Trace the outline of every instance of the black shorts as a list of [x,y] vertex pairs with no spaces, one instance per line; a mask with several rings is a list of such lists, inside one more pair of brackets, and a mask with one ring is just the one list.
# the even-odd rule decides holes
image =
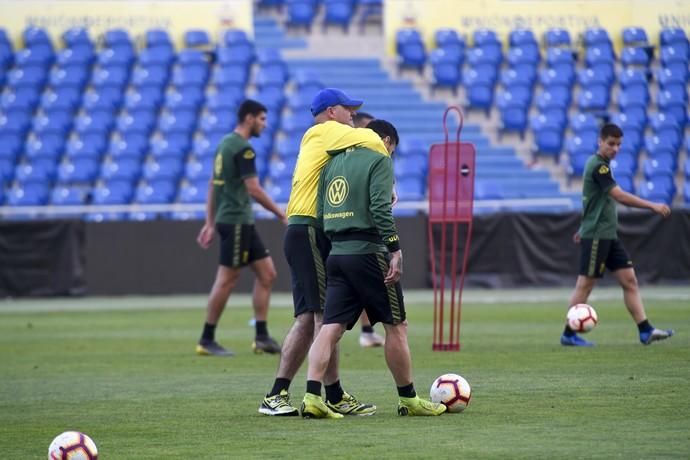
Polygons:
[[331,255],[327,262],[327,294],[324,315],[323,324],[346,324],[348,330],[354,326],[363,310],[366,310],[372,325],[378,322],[395,325],[404,322],[406,318],[402,290],[400,283],[390,286],[384,285],[384,280],[389,264],[389,255],[385,253],[346,255]]
[[255,261],[270,256],[269,252],[263,244],[253,224],[229,224],[217,223],[216,226],[217,231],[220,236],[220,251],[219,264],[231,268],[239,268],[247,265]]
[[632,268],[633,264],[627,252],[619,240],[605,239],[586,239],[582,238],[580,243],[581,247],[580,266],[579,274],[585,276],[595,278],[602,278],[606,267],[611,271],[626,268]]
[[284,239],[284,253],[291,272],[294,313],[295,317],[307,312],[319,312],[323,311],[326,295],[326,261],[331,248],[330,242],[322,229],[307,224],[290,224],[287,228]]

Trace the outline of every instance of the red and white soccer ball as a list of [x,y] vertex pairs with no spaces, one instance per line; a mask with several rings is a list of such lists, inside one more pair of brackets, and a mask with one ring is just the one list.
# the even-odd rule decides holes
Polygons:
[[471,397],[471,388],[468,382],[462,376],[455,374],[445,374],[438,377],[433,383],[430,390],[430,398],[432,402],[441,403],[447,406],[447,411],[453,413],[458,413],[463,411],[469,404]]
[[57,436],[52,442],[49,447],[48,460],[98,460],[98,452],[95,442],[88,436],[80,432],[72,431],[67,431]]
[[591,306],[587,304],[577,304],[570,307],[567,313],[567,322],[569,327],[574,331],[580,333],[585,333],[590,331],[595,327],[598,322],[598,316],[596,310]]

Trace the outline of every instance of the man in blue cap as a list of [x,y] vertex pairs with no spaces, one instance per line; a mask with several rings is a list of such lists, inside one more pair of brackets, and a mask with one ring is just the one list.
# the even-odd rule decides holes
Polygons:
[[[279,416],[298,416],[298,410],[291,405],[288,392],[290,384],[306,357],[313,339],[321,326],[326,289],[326,273],[325,266],[331,244],[317,219],[317,192],[320,174],[330,157],[327,152],[342,150],[356,146],[363,147],[383,155],[389,154],[381,138],[370,129],[353,127],[353,114],[363,104],[362,100],[352,99],[342,91],[334,88],[325,88],[318,92],[312,101],[311,112],[316,122],[303,136],[293,176],[291,193],[287,209],[288,223],[284,241],[284,251],[291,270],[295,321],[284,340],[280,362],[272,390],[265,397],[259,409],[260,413]],[[338,373],[338,353],[337,348],[331,358],[323,379],[329,416],[336,418],[342,415],[372,415],[376,410],[375,406],[361,403],[341,388]]]

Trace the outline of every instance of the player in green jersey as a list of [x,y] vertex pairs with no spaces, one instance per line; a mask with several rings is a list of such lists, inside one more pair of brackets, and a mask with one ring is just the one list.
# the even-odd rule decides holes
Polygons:
[[[622,288],[625,305],[638,327],[640,342],[646,344],[665,339],[673,335],[673,330],[657,329],[649,323],[640,294],[633,264],[617,236],[617,218],[616,203],[638,208],[648,209],[666,218],[672,213],[666,204],[647,201],[624,191],[616,184],[611,171],[610,161],[618,154],[623,138],[623,131],[616,124],[606,124],[601,128],[598,144],[598,150],[586,163],[583,175],[583,213],[581,226],[572,239],[581,246],[580,269],[575,288],[570,299],[570,306],[586,302],[598,279],[602,277],[606,268],[610,270]],[[581,338],[567,324],[560,340],[563,346],[593,346],[594,344]]]
[[220,235],[220,258],[215,280],[208,301],[206,319],[200,340],[196,348],[198,355],[231,356],[232,352],[219,345],[215,339],[215,330],[227,302],[239,278],[241,267],[250,266],[256,277],[253,293],[256,335],[252,346],[255,352],[279,353],[281,349],[279,344],[269,336],[266,322],[272,285],[276,277],[276,271],[272,258],[262,242],[255,228],[252,206],[252,198],[286,224],[287,219],[284,213],[263,189],[257,175],[254,149],[248,141],[251,137],[258,137],[266,126],[266,107],[254,100],[246,100],[240,106],[238,113],[238,124],[233,133],[224,137],[217,150],[207,196],[206,221],[197,238],[199,245],[205,249],[209,247],[216,232]]

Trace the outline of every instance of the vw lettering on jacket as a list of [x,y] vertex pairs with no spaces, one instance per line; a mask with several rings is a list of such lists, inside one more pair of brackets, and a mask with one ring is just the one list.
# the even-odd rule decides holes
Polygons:
[[333,207],[338,207],[342,205],[345,201],[349,193],[349,185],[346,179],[342,176],[337,176],[331,180],[327,188],[327,199],[329,204]]

